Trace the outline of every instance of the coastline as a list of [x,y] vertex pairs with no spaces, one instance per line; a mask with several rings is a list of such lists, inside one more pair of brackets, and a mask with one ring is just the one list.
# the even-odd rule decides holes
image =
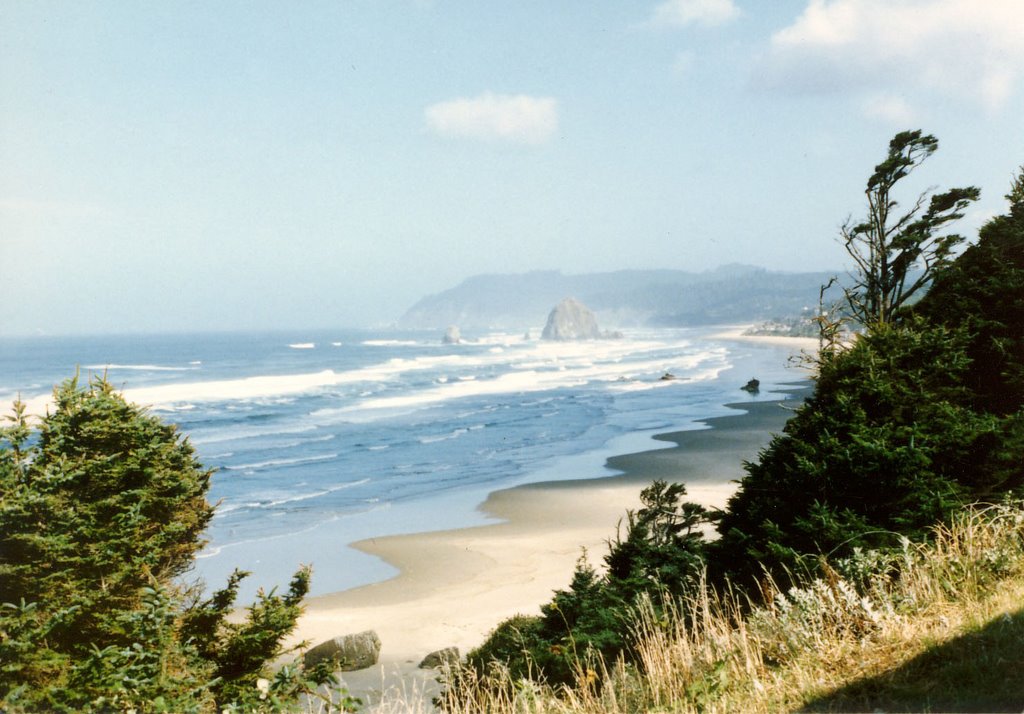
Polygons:
[[308,599],[305,612],[291,641],[315,644],[334,636],[374,629],[383,643],[378,666],[343,675],[349,689],[369,701],[378,701],[382,691],[401,691],[418,699],[436,689],[434,670],[417,670],[418,662],[431,651],[454,646],[463,654],[479,644],[498,623],[514,614],[535,614],[556,589],[566,588],[584,548],[592,565],[600,565],[608,541],[627,509],[638,507],[640,489],[658,478],[686,483],[689,500],[716,507],[723,506],[743,474],[742,462],[755,458],[774,433],[779,433],[791,413],[785,408],[799,403],[809,391],[809,382],[799,382],[780,392],[779,400],[729,403],[738,413],[698,420],[705,428],[671,432],[653,437],[666,445],[607,459],[607,466],[620,473],[603,477],[533,483],[495,491],[479,506],[479,510],[500,522],[468,528],[379,538],[357,542],[352,547],[383,559],[400,572],[389,580]]
[[805,352],[816,354],[820,345],[818,338],[804,337],[794,337],[782,335],[750,335],[743,333],[754,325],[746,324],[731,327],[709,336],[714,339],[722,339],[764,344],[781,345],[794,348],[794,354]]

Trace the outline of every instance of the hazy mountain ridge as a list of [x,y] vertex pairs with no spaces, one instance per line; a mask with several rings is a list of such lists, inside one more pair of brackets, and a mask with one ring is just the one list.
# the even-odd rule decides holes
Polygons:
[[816,304],[819,287],[835,274],[830,272],[785,272],[741,265],[727,265],[714,270],[697,273],[673,270],[630,270],[602,273],[566,275],[558,271],[538,271],[520,274],[494,274],[473,276],[455,287],[420,299],[398,321],[398,327],[417,329],[442,329],[449,325],[457,325],[464,329],[523,329],[542,325],[551,308],[566,297],[575,297],[596,313],[603,326],[624,327],[645,325],[676,326],[752,321],[797,315]]

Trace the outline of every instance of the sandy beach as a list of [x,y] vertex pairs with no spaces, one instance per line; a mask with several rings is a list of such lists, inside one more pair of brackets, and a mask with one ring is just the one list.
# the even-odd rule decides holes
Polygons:
[[[375,702],[383,689],[415,691],[431,688],[435,672],[416,669],[417,665],[428,652],[454,645],[463,653],[480,644],[491,629],[504,619],[518,613],[535,614],[555,589],[566,587],[584,548],[591,562],[599,565],[620,518],[639,503],[639,491],[655,478],[686,483],[690,500],[713,506],[722,506],[743,474],[742,461],[753,459],[774,433],[780,432],[796,401],[731,403],[737,413],[702,421],[708,428],[670,433],[656,437],[665,446],[609,459],[608,466],[623,473],[617,476],[526,485],[492,493],[479,508],[502,522],[474,528],[381,538],[355,543],[357,549],[378,556],[397,567],[401,573],[393,579],[343,592],[310,599],[294,638],[315,644],[333,636],[373,629],[383,642],[378,666],[344,676],[349,689]],[[794,391],[801,399],[805,391],[794,385]]]

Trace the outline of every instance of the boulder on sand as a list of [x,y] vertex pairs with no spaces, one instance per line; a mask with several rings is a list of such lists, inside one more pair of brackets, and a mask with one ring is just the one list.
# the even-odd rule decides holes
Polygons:
[[306,652],[304,656],[304,663],[306,667],[311,667],[324,660],[336,659],[339,663],[339,670],[344,671],[353,671],[369,667],[377,663],[381,646],[381,642],[376,632],[371,629],[363,632],[335,637],[320,644]]
[[454,647],[448,647],[428,654],[418,666],[421,669],[426,669],[439,668],[446,665],[451,666],[457,665],[460,660],[460,654],[458,648]]

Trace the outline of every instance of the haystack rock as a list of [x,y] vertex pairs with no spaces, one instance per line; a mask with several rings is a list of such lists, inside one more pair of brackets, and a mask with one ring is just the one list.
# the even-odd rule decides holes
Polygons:
[[603,337],[594,314],[589,308],[573,298],[566,298],[551,311],[542,334],[542,339],[563,341],[574,340],[597,339]]

